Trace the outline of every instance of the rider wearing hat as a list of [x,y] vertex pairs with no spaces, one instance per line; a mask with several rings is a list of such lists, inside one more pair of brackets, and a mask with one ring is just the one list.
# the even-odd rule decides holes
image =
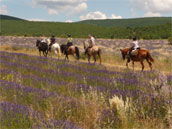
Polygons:
[[48,46],[52,46],[55,42],[55,36],[53,34],[50,40],[50,45]]
[[67,43],[67,49],[71,46],[73,45],[72,40],[74,39],[72,39],[70,34],[68,34]]

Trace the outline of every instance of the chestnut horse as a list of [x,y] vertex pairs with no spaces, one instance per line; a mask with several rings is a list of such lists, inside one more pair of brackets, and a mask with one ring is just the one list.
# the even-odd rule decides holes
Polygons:
[[130,59],[128,52],[129,53],[130,48],[126,48],[124,49],[120,49],[123,59],[124,61],[126,57],[127,59],[126,65],[128,69],[128,62],[129,64],[131,58],[132,62],[132,66],[134,71],[134,62],[140,62],[142,66],[142,72],[144,70],[144,66],[143,61],[146,59],[148,63],[151,70],[152,70],[152,63],[150,62],[154,62],[154,60],[151,55],[149,51],[147,50],[142,49],[138,49],[138,52],[136,56],[132,56]]

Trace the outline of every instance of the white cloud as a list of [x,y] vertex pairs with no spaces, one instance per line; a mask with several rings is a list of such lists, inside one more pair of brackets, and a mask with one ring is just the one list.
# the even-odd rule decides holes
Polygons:
[[148,13],[144,14],[144,17],[160,17],[161,15],[162,14],[158,13],[146,12]]
[[8,14],[8,10],[6,5],[2,5],[0,8],[0,14],[6,14],[4,15]]
[[74,22],[71,20],[66,20],[65,22],[70,23]]
[[35,18],[31,19],[27,19],[27,20],[32,21],[47,21],[49,20],[43,19],[36,19],[38,18],[34,19]]
[[80,20],[93,19],[106,19],[107,18],[105,14],[101,12],[97,11],[95,12],[91,12],[84,16],[82,16],[84,15],[80,16]]
[[59,13],[64,13],[68,15],[77,14],[82,14],[85,10],[86,12],[87,7],[86,0],[32,0],[32,2],[35,7],[40,6],[45,7],[48,11],[49,14],[53,14],[57,15]]
[[145,17],[146,15],[150,16],[149,15],[155,16],[153,15],[158,16],[160,15],[158,14],[168,13],[172,13],[172,0],[130,0],[131,3],[133,8],[137,10],[137,11],[141,10],[146,11]]
[[107,17],[106,14],[103,13],[99,11],[95,11],[97,12],[91,12],[87,14],[84,16],[85,15],[80,16],[80,20],[94,19],[120,19],[123,17],[120,16],[116,16],[113,14],[112,13],[111,17]]
[[122,19],[122,16],[115,16],[115,14],[112,14],[110,18],[109,16],[109,19]]

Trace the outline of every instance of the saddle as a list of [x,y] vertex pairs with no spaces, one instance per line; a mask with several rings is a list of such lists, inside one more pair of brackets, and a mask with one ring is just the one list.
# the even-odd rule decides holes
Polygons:
[[127,57],[133,57],[137,56],[138,52],[140,49],[140,48],[136,49],[131,51],[131,55],[130,55],[128,50],[127,54]]
[[134,50],[131,51],[131,56],[136,56],[138,53],[138,49]]
[[41,42],[41,44],[46,46],[49,45],[45,42]]

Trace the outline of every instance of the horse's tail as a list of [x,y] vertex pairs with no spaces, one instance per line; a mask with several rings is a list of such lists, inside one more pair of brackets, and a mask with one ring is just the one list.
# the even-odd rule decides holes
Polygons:
[[98,49],[98,53],[100,60],[100,65],[102,62],[102,53],[101,49]]
[[147,51],[147,58],[150,59],[151,62],[154,62],[154,60],[151,55],[149,51]]
[[78,47],[75,47],[76,55],[78,60],[79,60],[80,56]]

